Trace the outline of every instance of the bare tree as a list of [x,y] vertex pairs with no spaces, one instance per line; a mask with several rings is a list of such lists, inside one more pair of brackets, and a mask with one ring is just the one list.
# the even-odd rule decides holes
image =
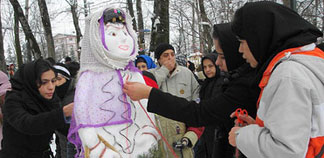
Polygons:
[[77,7],[78,5],[77,0],[66,0],[66,2],[70,5],[71,9],[72,16],[74,25],[76,31],[77,41],[77,49],[79,49],[80,42],[82,35],[81,30],[79,24],[79,16],[77,12]]
[[297,6],[297,12],[304,18],[317,27],[322,30],[323,33],[324,31],[324,8],[324,1],[322,1],[322,3],[318,0],[306,0],[308,1],[303,1],[298,3]]
[[191,30],[193,34],[192,37],[192,48],[194,53],[196,48],[197,49],[195,45],[196,43],[196,37],[194,33],[195,31],[195,25],[196,27],[195,20],[195,3],[193,2],[191,3],[192,11],[192,25]]
[[140,48],[144,49],[145,46],[144,31],[143,17],[142,10],[142,5],[141,0],[136,0],[136,4],[137,16],[138,23],[139,39],[139,44]]
[[136,32],[137,31],[137,27],[136,20],[134,14],[133,4],[132,0],[127,0],[127,5],[130,15],[133,19],[132,22],[133,20],[133,28]]
[[200,24],[202,20],[201,19],[201,15],[199,11],[199,8],[196,6],[199,6],[199,0],[196,0],[195,2],[196,4],[194,5],[198,8],[195,9],[197,15],[198,25],[198,32],[199,32],[198,34],[200,46],[199,45],[200,51],[202,54],[204,51],[204,41],[202,31],[201,24]]
[[322,18],[322,32],[324,32],[324,0],[322,2],[322,6],[321,10],[322,14],[320,15],[322,15],[321,20]]
[[18,17],[16,13],[14,13],[14,27],[15,43],[15,47],[17,60],[18,66],[19,67],[23,64],[22,57],[21,47],[20,43],[19,32],[19,22]]
[[41,57],[41,52],[38,45],[36,40],[32,32],[21,7],[18,1],[16,0],[9,0],[11,4],[13,7],[15,14],[16,12],[19,20],[19,21],[21,24],[26,37],[27,37],[28,40],[32,49],[31,49],[34,56],[37,59]]
[[47,45],[48,55],[49,57],[53,57],[55,60],[55,53],[54,40],[53,40],[51,24],[48,12],[47,6],[45,0],[38,0],[38,5],[40,10],[42,22],[44,28],[45,34]]
[[[204,4],[204,0],[199,0],[199,6],[201,18],[200,24],[203,25],[203,35],[205,40],[204,41],[204,53],[208,53],[211,52],[211,49],[213,45],[213,43],[212,39],[210,35],[211,30],[210,25],[211,27],[211,23],[208,18],[206,14]],[[206,46],[207,44],[207,48]]]
[[169,43],[169,0],[154,0],[154,16],[152,19],[152,28],[150,46],[150,51],[154,51],[158,44],[163,43]]
[[[1,62],[0,66],[0,70],[4,72],[7,72],[6,65],[6,63],[4,53],[3,40],[2,29],[1,10],[0,13],[0,64]],[[1,5],[1,0],[0,1],[0,7]]]
[[84,2],[84,14],[86,18],[88,15],[87,4],[87,0],[82,1]]
[[[30,46],[29,41],[26,36],[26,52],[25,52],[27,55],[27,62],[28,62],[32,61],[32,57],[30,49],[31,49]],[[28,21],[29,15],[29,0],[25,0],[25,16],[27,21]]]

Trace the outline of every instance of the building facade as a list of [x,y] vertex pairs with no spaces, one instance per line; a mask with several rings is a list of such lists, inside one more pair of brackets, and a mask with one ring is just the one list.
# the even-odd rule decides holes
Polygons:
[[79,57],[78,56],[77,39],[76,35],[64,34],[58,34],[54,36],[54,42],[56,55],[56,59],[57,61],[61,61],[67,56],[71,57],[73,61],[78,61]]

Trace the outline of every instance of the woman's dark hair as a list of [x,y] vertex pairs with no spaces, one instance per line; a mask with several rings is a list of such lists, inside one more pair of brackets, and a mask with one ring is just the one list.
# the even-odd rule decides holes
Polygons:
[[135,65],[136,67],[138,63],[143,62],[147,64],[145,59],[141,57],[138,57],[135,61]]
[[55,65],[56,61],[53,59],[55,58],[49,57],[45,59],[47,61],[51,63],[51,65]]
[[66,64],[66,66],[70,73],[72,78],[75,78],[80,68],[80,64],[78,62],[74,61],[68,64]]
[[219,36],[216,25],[213,25],[213,29],[212,36],[214,39],[218,39],[219,37]]
[[36,61],[35,67],[36,83],[39,88],[42,84],[41,79],[42,74],[47,71],[52,70],[54,73],[56,78],[57,74],[55,71],[54,67],[52,67],[51,63],[50,63],[47,61],[42,59],[38,59],[40,60]]
[[219,45],[222,46],[222,44],[220,40],[219,39],[219,35],[220,37],[217,27],[217,25],[214,25],[213,27],[212,38],[216,40],[218,40]]

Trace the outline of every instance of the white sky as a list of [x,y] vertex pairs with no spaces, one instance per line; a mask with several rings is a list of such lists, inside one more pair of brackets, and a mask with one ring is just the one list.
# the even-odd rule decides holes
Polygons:
[[[72,15],[70,11],[70,7],[66,1],[67,0],[46,0],[47,5],[49,14],[53,19],[51,19],[52,33],[54,37],[57,33],[69,34],[75,34],[75,30],[72,18]],[[126,0],[87,0],[88,3],[90,3],[90,12],[93,12],[107,6],[112,6],[121,8],[127,11],[126,6]],[[144,27],[151,30],[151,20],[153,9],[153,0],[142,0],[142,7],[144,22]],[[13,16],[8,19],[8,10],[13,10],[9,0],[2,0],[1,3],[1,10],[0,8],[1,14],[2,26],[9,28],[4,21],[12,20]],[[7,28],[4,38],[4,46],[5,52],[9,45],[12,47],[13,45],[13,38],[9,35],[11,30]],[[84,23],[84,15],[85,14],[81,13],[79,18],[79,22],[80,28],[83,35]],[[25,0],[18,0],[24,11],[25,4]],[[83,8],[84,5],[83,0],[78,0],[78,5]],[[36,0],[29,0],[29,4],[38,5]],[[136,11],[135,0],[133,0],[133,7],[135,12],[135,16],[137,16]],[[19,36],[23,36],[23,32],[21,32]],[[3,31],[4,34],[4,30]]]
[[[69,11],[68,13],[63,13],[58,16],[52,21],[51,21],[53,32],[53,36],[58,33],[75,34],[74,31],[75,31],[72,19],[72,15]],[[107,6],[110,6],[119,7],[127,11],[126,6],[126,0],[87,0],[90,5],[90,12],[93,12]],[[150,21],[151,16],[150,13],[152,13],[153,7],[153,1],[151,1],[143,0],[142,3],[144,23],[149,28],[147,29],[151,29],[151,19]],[[67,4],[65,0],[58,0],[56,1],[52,0],[52,5],[51,3],[52,8],[49,8],[49,14],[54,13],[58,10],[62,11],[71,9],[70,8],[68,4]],[[82,31],[83,33],[84,25],[84,14],[81,14],[79,20],[79,24]],[[84,3],[83,4],[83,0],[79,0],[79,4],[78,5],[83,7]],[[133,0],[134,2],[133,7],[135,11],[135,16],[137,15],[136,10],[135,1]]]

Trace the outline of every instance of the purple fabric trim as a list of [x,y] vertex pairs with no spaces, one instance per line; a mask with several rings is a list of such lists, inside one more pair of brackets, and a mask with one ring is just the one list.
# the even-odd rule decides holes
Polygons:
[[[122,92],[123,80],[121,75],[119,71],[115,71],[104,73],[99,73],[93,72],[88,70],[81,73],[79,81],[77,86],[75,94],[82,94],[81,97],[76,96],[75,101],[79,106],[74,108],[70,127],[68,136],[68,140],[75,145],[78,150],[82,149],[82,143],[78,134],[78,130],[81,128],[92,127],[101,127],[111,125],[123,124],[128,123],[133,123],[133,120],[131,120],[131,106],[127,101],[123,101],[119,102],[114,106],[113,103],[106,103],[106,105],[95,106],[99,104],[88,107],[86,113],[81,113],[76,119],[75,115],[76,111],[88,104],[87,102],[97,103],[102,101],[102,98],[92,100],[91,98],[96,97],[96,96],[89,98],[91,100],[85,100],[82,96],[83,95],[87,96],[91,96],[92,93],[87,92],[85,93],[80,93],[82,90],[89,91],[89,90],[94,92],[93,94],[99,95],[98,90],[92,89],[94,88],[98,89],[98,84],[101,85],[100,82],[106,83],[108,81],[110,82],[109,85],[113,87],[119,87],[120,89],[114,91],[114,90],[104,88],[107,87],[108,83],[99,91],[105,91],[107,90],[113,93],[117,92],[118,96],[121,96],[122,98],[126,98],[126,94]],[[105,118],[109,118],[111,115],[107,112],[107,115],[104,116],[104,120],[107,120],[107,122],[103,122],[95,118],[98,116],[88,116],[92,113],[88,113],[91,108],[96,107],[104,107],[108,110],[111,110],[108,108],[117,109],[113,108],[121,104],[126,105],[126,109],[128,109],[127,113],[123,116],[121,112],[115,111],[117,115],[108,120]],[[90,87],[85,85],[85,83],[90,83],[95,77],[98,82],[92,83]],[[116,76],[110,80],[109,77],[107,80],[107,75],[110,76]],[[102,111],[99,111],[94,113],[99,114],[97,115],[103,114]],[[121,85],[117,86],[117,81],[119,81]],[[104,98],[109,97],[104,94],[102,94]],[[80,156],[80,153],[75,154]],[[101,79],[106,78],[105,81]]]
[[142,73],[138,68],[134,66],[132,61],[131,60],[127,66],[126,66],[124,70],[129,70],[133,72],[139,72],[141,75]]
[[101,39],[103,45],[106,50],[108,50],[108,49],[105,42],[104,26],[104,18],[103,15],[100,19],[100,25]]
[[[121,75],[120,70],[116,70],[121,84],[122,89],[124,86],[124,84],[123,79]],[[128,110],[128,118],[126,119],[131,119],[131,110]],[[127,108],[130,109],[131,109],[131,108],[130,104],[126,101]],[[127,98],[126,95],[123,91],[122,93],[124,94],[122,94],[124,98],[128,99]]]

